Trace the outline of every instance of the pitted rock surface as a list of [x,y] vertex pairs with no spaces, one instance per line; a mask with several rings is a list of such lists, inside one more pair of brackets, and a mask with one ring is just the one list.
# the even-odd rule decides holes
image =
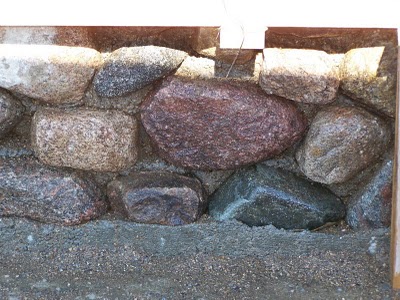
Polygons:
[[0,43],[5,44],[21,44],[44,45],[75,46],[82,47],[95,48],[90,32],[88,27],[58,26],[8,26],[4,27],[0,27]]
[[389,227],[391,222],[392,192],[393,166],[393,153],[390,154],[382,163],[379,169],[375,173],[370,181],[365,184],[349,201],[346,217],[347,224],[355,229],[367,229],[385,227]]
[[237,172],[226,181],[212,196],[209,207],[209,212],[212,217],[220,221],[235,219],[251,226],[259,226],[271,224],[278,228],[293,229],[312,229],[321,226],[327,222],[337,221],[343,218],[345,214],[345,208],[340,199],[321,185],[309,182],[289,172],[261,165],[257,165]]
[[340,82],[338,68],[337,56],[332,56],[322,51],[313,50],[291,49],[282,49],[268,48],[263,51],[264,57],[264,61],[260,76],[260,85],[267,94],[273,94],[298,102],[306,103],[323,104],[329,103],[334,101],[339,87]]
[[372,114],[361,108],[356,107],[332,106],[324,109],[319,112],[314,119],[306,136],[296,154],[296,158],[303,173],[309,178],[314,181],[327,184],[338,183],[348,180],[354,176],[360,171],[374,163],[386,150],[391,138],[389,127],[381,118]]
[[36,155],[42,162],[53,166],[68,167],[85,170],[104,171],[119,171],[125,168],[131,167],[135,162],[137,157],[137,138],[138,133],[137,123],[135,118],[117,111],[103,111],[79,109],[75,110],[42,109],[35,113],[32,124],[32,144]]
[[165,76],[178,67],[187,56],[186,52],[168,48],[152,46],[144,46],[142,47],[127,47],[116,50],[106,59],[104,64],[94,78],[94,87],[96,92],[99,96],[108,97],[122,96],[138,90],[155,81]]
[[54,105],[67,104],[76,104],[80,103],[97,67],[101,66],[102,60],[100,53],[95,50],[87,48],[47,45],[22,45],[0,44],[0,86],[11,91],[16,92],[43,102]]
[[16,99],[4,91],[0,90],[0,139],[15,126],[17,125],[21,118],[24,110],[24,108],[20,102]]
[[13,216],[24,217],[42,222],[69,225],[79,224],[98,217],[106,211],[107,205],[97,186],[87,178],[84,179],[75,173],[70,171],[51,168],[43,165],[32,159],[0,159],[0,216]]
[[188,80],[172,77],[164,81],[160,88],[149,96],[142,105],[141,119],[145,128],[161,157],[178,166],[204,170],[231,169],[266,159],[278,154],[290,146],[301,138],[306,128],[306,120],[297,108],[289,101],[276,96],[267,96],[257,86],[249,84],[235,84],[222,81]]
[[200,182],[196,179],[172,173],[164,172],[140,172],[124,177],[120,177],[113,181],[108,186],[108,197],[111,203],[112,208],[119,214],[134,222],[168,225],[180,225],[192,223],[198,219],[205,211],[207,204],[205,193]]
[[365,105],[377,111],[393,118],[395,117],[396,105],[397,52],[397,47],[388,45],[379,47],[353,49],[347,52],[342,63],[340,68],[341,76],[341,88],[345,94]]

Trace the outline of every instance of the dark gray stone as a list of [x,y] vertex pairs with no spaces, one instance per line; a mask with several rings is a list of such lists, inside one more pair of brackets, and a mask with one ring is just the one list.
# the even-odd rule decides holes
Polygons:
[[271,168],[262,165],[258,165],[247,169],[239,171],[225,182],[212,196],[209,208],[209,212],[212,217],[222,221],[230,219],[235,219],[251,226],[259,226],[271,224],[278,228],[293,229],[314,229],[328,222],[337,221],[343,218],[345,214],[345,208],[341,201],[327,189],[316,183],[312,183],[285,171]]
[[3,138],[0,143],[0,158],[12,158],[28,156],[33,156],[34,154],[31,144],[30,138],[31,118],[28,116],[23,116],[21,120],[12,131]]
[[0,139],[15,126],[20,120],[22,116],[24,109],[17,99],[15,99],[5,91],[0,90]]
[[391,139],[391,132],[387,123],[380,118],[359,107],[332,106],[324,109],[319,112],[314,119],[306,136],[296,154],[296,158],[303,173],[309,178],[314,181],[327,184],[338,183],[344,182],[355,176],[359,172],[377,161],[387,148]]
[[307,125],[307,121],[302,114],[291,101],[272,95],[266,95],[258,86],[247,83],[235,83],[227,81],[211,80],[188,80],[176,77],[170,77],[143,102],[141,109],[141,117],[142,123],[155,147],[158,153],[162,158],[175,165],[192,169],[211,170],[220,170],[233,169],[267,159],[280,153],[301,139]]
[[24,217],[42,222],[69,225],[77,224],[91,220],[105,213],[107,205],[97,187],[89,179],[84,179],[71,171],[49,168],[32,159],[0,159],[0,216],[11,216]]
[[187,53],[182,51],[161,47],[149,46],[138,47],[122,48],[115,51],[106,59],[102,67],[95,76],[94,81],[94,87],[97,94],[103,97],[109,97],[122,96],[138,90],[155,81],[165,76],[178,67],[186,57]]
[[353,229],[367,229],[385,227],[389,227],[391,220],[392,192],[393,164],[393,153],[390,153],[382,163],[379,169],[375,173],[371,180],[364,185],[359,191],[358,193],[351,198],[347,210],[346,221]]
[[107,193],[113,209],[120,215],[124,216],[130,220],[141,223],[147,223],[167,225],[181,225],[191,223],[195,221],[204,213],[207,203],[205,194],[200,182],[196,179],[166,172],[143,172],[117,178],[109,184]]

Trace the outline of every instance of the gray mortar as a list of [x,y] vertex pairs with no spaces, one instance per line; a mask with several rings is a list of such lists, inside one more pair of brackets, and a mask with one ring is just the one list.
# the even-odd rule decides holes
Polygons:
[[64,227],[42,224],[22,219],[2,218],[0,222],[0,299],[306,299],[392,299],[400,295],[391,290],[389,276],[389,232],[383,229],[373,231],[351,232],[336,229],[336,233],[298,232],[278,230],[271,226],[250,228],[237,222],[216,223],[206,219],[194,224],[178,227],[169,227],[157,225],[145,225],[113,220],[101,220],[74,227]]

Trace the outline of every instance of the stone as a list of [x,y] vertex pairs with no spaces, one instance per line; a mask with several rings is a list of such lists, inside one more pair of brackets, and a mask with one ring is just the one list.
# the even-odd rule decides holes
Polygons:
[[374,174],[371,180],[359,189],[359,192],[350,199],[347,210],[346,219],[347,223],[354,229],[368,229],[385,227],[389,227],[391,222],[392,187],[393,173],[393,152],[391,152],[381,164],[379,169]]
[[383,46],[379,47],[353,49],[347,52],[343,60],[340,68],[341,78],[341,88],[345,94],[364,105],[373,109],[377,112],[388,116],[394,118],[396,110],[396,89],[397,67],[397,46]]
[[261,165],[257,165],[236,172],[214,193],[210,200],[209,213],[212,217],[220,221],[235,219],[251,226],[261,226],[271,224],[278,228],[291,229],[314,229],[328,222],[334,222],[343,218],[345,214],[345,208],[340,199],[320,184],[310,182],[289,172]]
[[39,45],[18,45],[4,44],[0,46],[0,86],[13,92],[17,92],[40,101],[53,105],[75,105],[80,103],[96,69],[101,65],[102,61],[100,53],[93,49],[77,47]]
[[233,170],[221,170],[219,171],[194,171],[193,174],[199,179],[208,195],[210,195],[214,193],[234,172]]
[[30,116],[23,116],[14,129],[7,134],[0,142],[0,158],[13,158],[29,156],[33,156],[34,154],[31,144],[30,136],[31,120]]
[[0,139],[14,127],[15,127],[20,120],[24,111],[22,104],[16,99],[4,91],[0,90]]
[[333,57],[322,51],[312,50],[267,48],[263,50],[264,57],[264,61],[260,76],[260,85],[267,94],[274,94],[297,102],[319,104],[326,104],[334,101],[338,91],[340,80],[337,65],[337,57]]
[[49,45],[70,46],[74,46],[90,48],[94,48],[94,45],[89,27],[57,26],[33,26],[29,27],[25,26],[9,26],[7,27],[0,27],[0,44],[20,44]]
[[324,51],[328,53],[345,53],[350,50],[355,48],[372,47],[381,46],[390,43],[397,46],[397,33],[396,29],[347,28],[315,28],[307,27],[297,28],[269,27],[266,33],[266,48],[312,49]]
[[36,112],[33,118],[31,139],[35,154],[42,162],[53,166],[68,167],[85,170],[104,171],[116,172],[132,166],[135,162],[137,158],[137,123],[134,117],[122,113],[117,111],[103,111],[79,109],[75,110],[41,109]]
[[338,183],[346,181],[354,177],[357,173],[376,162],[387,148],[391,139],[390,129],[387,123],[379,117],[374,115],[359,107],[343,106],[332,106],[323,109],[316,115],[302,144],[296,154],[296,158],[302,172],[310,179],[317,182],[328,184]]
[[241,49],[240,51],[237,49],[221,49],[220,47],[219,28],[211,27],[201,27],[197,29],[197,33],[193,35],[192,48],[199,54],[213,59],[222,61],[229,64],[243,64],[253,59],[255,55],[255,50],[247,50]]
[[293,144],[301,138],[306,128],[306,119],[291,102],[276,96],[267,96],[258,86],[247,83],[237,84],[228,81],[208,80],[186,80],[176,77],[172,77],[167,80],[142,103],[141,117],[142,123],[151,140],[157,152],[162,158],[175,165],[192,169],[213,170],[233,169],[263,160],[278,154]]
[[164,172],[142,172],[132,174],[128,176],[118,178],[109,184],[107,193],[113,209],[118,213],[128,219],[136,222],[167,225],[182,225],[191,223],[197,220],[205,211],[207,204],[206,197],[200,182],[196,179],[172,173]]
[[97,187],[87,178],[83,178],[70,170],[55,169],[45,166],[32,159],[20,159],[0,159],[0,216],[10,216],[23,217],[46,223],[53,223],[65,225],[73,225],[82,223],[98,217],[105,213],[107,205]]
[[136,91],[123,96],[118,96],[109,98],[100,96],[94,91],[93,86],[87,91],[83,100],[86,107],[104,110],[111,110],[109,109],[117,110],[123,112],[127,114],[133,115],[139,112],[140,105],[147,95],[152,89],[153,87],[150,85]]
[[105,61],[102,67],[95,76],[94,81],[94,89],[99,96],[108,97],[122,96],[138,90],[167,75],[177,68],[187,56],[186,52],[168,48],[151,46],[144,46],[142,47],[129,47],[121,48],[113,52]]

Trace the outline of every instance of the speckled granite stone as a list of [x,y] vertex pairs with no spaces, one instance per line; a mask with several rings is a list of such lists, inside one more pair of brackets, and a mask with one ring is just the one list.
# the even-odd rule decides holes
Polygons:
[[98,217],[106,211],[107,205],[97,187],[93,182],[86,178],[84,179],[75,173],[67,170],[50,168],[41,164],[33,159],[0,159],[0,216],[13,216],[24,217],[42,222],[66,225],[72,225],[82,223]]
[[284,49],[268,48],[263,51],[264,57],[264,61],[260,76],[260,85],[267,94],[273,94],[298,102],[306,103],[323,104],[329,103],[334,101],[338,90],[340,81],[339,77],[337,56],[328,55],[324,51],[296,49]]
[[262,165],[257,165],[237,172],[232,176],[212,195],[209,208],[209,212],[212,217],[220,221],[235,219],[251,226],[259,226],[271,224],[279,228],[292,229],[296,228],[311,229],[318,227],[328,222],[342,219],[345,214],[345,207],[335,195],[321,185],[307,181],[287,171],[276,169]]
[[388,146],[391,139],[391,133],[388,124],[379,117],[374,115],[359,107],[332,106],[324,109],[319,112],[314,119],[306,136],[296,154],[296,158],[303,173],[311,180],[327,184],[338,183],[343,182],[355,176],[358,172],[374,163],[385,151]]
[[267,96],[257,85],[247,84],[236,84],[224,81],[186,80],[175,77],[170,77],[153,93],[142,103],[141,120],[155,147],[161,157],[178,166],[204,170],[231,169],[263,160],[278,154],[290,146],[301,138],[306,128],[306,120],[297,108],[288,100],[275,96]]
[[101,66],[102,60],[100,53],[95,50],[89,48],[46,45],[22,45],[0,44],[0,86],[11,91],[20,93],[27,96],[46,103],[54,105],[67,104],[71,105],[80,103],[97,67]]
[[36,155],[42,162],[54,166],[68,167],[87,170],[104,171],[118,171],[131,166],[135,163],[137,156],[137,123],[134,117],[122,113],[117,111],[103,111],[79,109],[77,110],[66,111],[55,109],[42,109],[35,113],[32,124],[32,144]]
[[112,208],[121,215],[135,222],[168,225],[181,225],[191,223],[197,220],[205,211],[207,204],[205,193],[200,183],[197,179],[167,172],[140,172],[124,177],[120,177],[113,181],[108,186],[108,197],[111,203]]

